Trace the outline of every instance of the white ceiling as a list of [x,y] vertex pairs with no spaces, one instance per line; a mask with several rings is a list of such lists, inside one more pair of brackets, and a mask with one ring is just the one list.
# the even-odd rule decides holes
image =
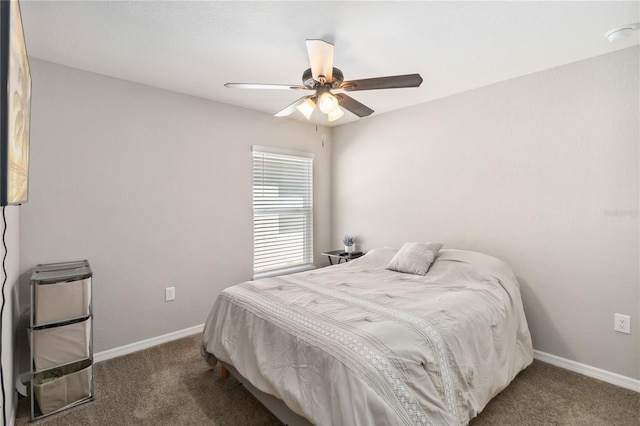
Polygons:
[[[29,56],[85,70],[268,113],[274,114],[301,96],[300,92],[288,91],[228,89],[223,86],[225,82],[300,84],[303,71],[309,67],[304,39],[321,38],[335,44],[335,66],[343,71],[346,80],[420,72],[424,80],[420,88],[350,92],[351,96],[375,110],[372,116],[639,44],[638,31],[631,38],[611,43],[602,36],[608,29],[640,21],[640,1],[568,2],[561,1],[507,2],[415,2],[297,1],[293,2],[195,1],[22,1],[21,6]],[[342,124],[359,119],[349,112],[334,124]],[[297,111],[291,117],[306,120]]]

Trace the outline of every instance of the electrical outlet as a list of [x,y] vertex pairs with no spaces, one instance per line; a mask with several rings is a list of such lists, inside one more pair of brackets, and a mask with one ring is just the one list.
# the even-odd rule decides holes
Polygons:
[[175,287],[169,287],[165,289],[165,301],[171,301],[175,300]]
[[623,333],[630,334],[630,316],[616,313],[614,316],[614,331]]

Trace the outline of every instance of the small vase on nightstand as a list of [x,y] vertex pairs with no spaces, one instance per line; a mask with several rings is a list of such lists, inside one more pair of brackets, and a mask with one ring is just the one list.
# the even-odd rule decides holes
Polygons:
[[354,252],[354,247],[355,239],[352,235],[346,234],[342,239],[346,253],[350,254]]

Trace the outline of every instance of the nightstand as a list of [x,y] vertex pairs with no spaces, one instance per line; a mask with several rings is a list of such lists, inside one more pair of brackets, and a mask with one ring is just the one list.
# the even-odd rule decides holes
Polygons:
[[358,258],[365,254],[362,252],[356,252],[348,253],[341,250],[335,250],[333,251],[329,251],[321,253],[322,255],[327,256],[331,265],[333,265],[333,259],[337,259],[337,264],[341,263],[342,260],[345,260],[346,263],[350,260]]

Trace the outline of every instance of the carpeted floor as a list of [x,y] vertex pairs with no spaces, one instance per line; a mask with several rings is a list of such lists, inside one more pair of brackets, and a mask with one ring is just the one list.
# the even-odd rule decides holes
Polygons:
[[[32,425],[87,425],[281,425],[233,376],[226,380],[220,379],[219,366],[213,372],[199,354],[200,335],[195,335],[132,354],[95,364],[95,401],[74,408],[37,421]],[[572,425],[605,426],[640,425],[640,394],[605,383],[540,362],[536,361],[520,374],[508,388],[491,401],[482,413],[471,422],[471,426],[492,425]],[[16,425],[29,425],[30,402],[26,397],[19,401]]]

